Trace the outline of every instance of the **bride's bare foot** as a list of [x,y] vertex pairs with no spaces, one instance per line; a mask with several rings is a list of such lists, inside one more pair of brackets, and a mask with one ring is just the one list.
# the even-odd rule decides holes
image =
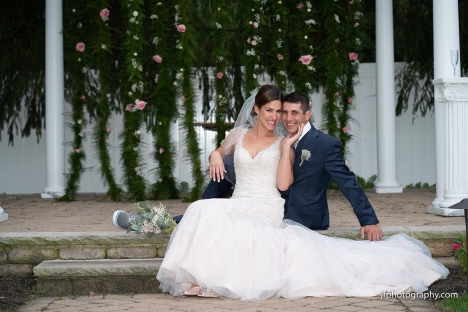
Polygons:
[[182,292],[182,296],[198,296],[201,290],[199,286],[198,285],[194,285],[193,287],[188,290]]
[[200,291],[198,295],[200,297],[213,298],[217,298],[220,296],[217,293],[211,290],[209,293],[205,293],[201,291]]

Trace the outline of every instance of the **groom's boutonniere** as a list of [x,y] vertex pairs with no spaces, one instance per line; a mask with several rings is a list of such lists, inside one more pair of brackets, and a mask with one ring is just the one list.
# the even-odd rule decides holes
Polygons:
[[303,151],[302,149],[301,159],[301,161],[299,165],[300,167],[305,159],[307,161],[310,159],[311,155],[310,151],[304,149]]

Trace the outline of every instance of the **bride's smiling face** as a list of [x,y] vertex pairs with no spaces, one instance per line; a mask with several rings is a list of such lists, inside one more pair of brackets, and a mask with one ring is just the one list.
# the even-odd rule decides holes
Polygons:
[[263,105],[259,108],[255,103],[254,108],[257,115],[257,122],[262,126],[270,130],[274,130],[279,121],[281,117],[282,109],[282,102],[278,100],[274,100]]

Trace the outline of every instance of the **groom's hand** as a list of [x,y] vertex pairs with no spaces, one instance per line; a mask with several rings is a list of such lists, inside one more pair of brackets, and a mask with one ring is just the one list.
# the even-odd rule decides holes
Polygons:
[[367,235],[368,240],[374,241],[378,241],[381,240],[382,236],[382,232],[381,228],[377,225],[366,225],[360,228],[360,235],[363,240],[365,236],[366,233]]

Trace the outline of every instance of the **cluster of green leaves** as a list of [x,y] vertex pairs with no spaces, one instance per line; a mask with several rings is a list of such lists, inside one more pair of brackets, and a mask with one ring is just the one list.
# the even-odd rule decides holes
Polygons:
[[427,183],[418,182],[414,184],[412,183],[404,187],[407,189],[435,189],[436,184],[430,185]]
[[[366,179],[358,175],[357,174],[356,179],[358,183],[362,189],[373,189],[375,185],[375,183],[377,179],[377,175],[373,175],[366,180]],[[337,190],[339,190],[340,189],[336,183],[333,179],[331,179],[328,186],[328,189]]]

